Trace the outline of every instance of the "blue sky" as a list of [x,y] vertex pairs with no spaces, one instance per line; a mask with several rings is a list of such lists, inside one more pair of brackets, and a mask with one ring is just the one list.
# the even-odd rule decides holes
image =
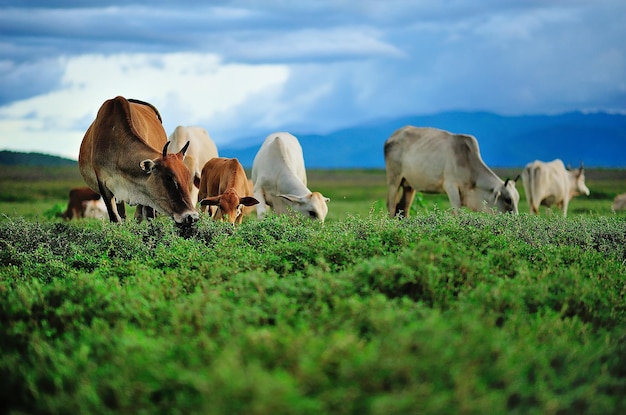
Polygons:
[[626,0],[432,0],[210,1],[54,1],[0,1],[0,149],[40,152],[76,158],[82,137],[104,100],[120,95],[152,102],[161,112],[168,136],[177,125],[200,125],[206,129],[219,146],[247,136],[261,139],[273,131],[321,133],[363,122],[409,114],[428,114],[449,110],[482,110],[505,114],[552,114],[575,110],[626,112]]

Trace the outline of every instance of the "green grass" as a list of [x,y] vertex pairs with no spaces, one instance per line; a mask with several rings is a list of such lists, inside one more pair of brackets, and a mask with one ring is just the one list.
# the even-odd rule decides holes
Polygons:
[[297,217],[270,217],[263,221],[249,221],[236,228],[204,218],[186,239],[169,219],[118,225],[102,222],[32,222],[14,218],[0,223],[1,358],[0,399],[16,413],[334,413],[357,414],[490,412],[495,413],[619,413],[626,408],[626,302],[625,298],[626,222],[620,217],[563,218],[462,213],[457,217],[438,211],[399,221],[380,213],[322,224]]
[[97,220],[65,222],[45,214],[64,199],[40,199],[32,178],[21,183],[35,201],[0,204],[0,344],[0,400],[6,413],[51,413],[132,414],[144,413],[227,414],[402,414],[411,413],[568,414],[589,413],[618,414],[626,412],[626,216],[610,213],[610,201],[619,188],[620,176],[610,175],[588,186],[603,197],[573,200],[578,209],[565,219],[557,214],[492,215],[463,211],[456,217],[447,212],[445,197],[425,195],[425,207],[416,209],[408,220],[388,219],[384,203],[384,174],[380,171],[310,172],[310,187],[332,197],[328,219],[324,225],[301,217],[271,216],[261,221],[249,219],[236,228],[203,217],[192,231],[182,231],[168,217],[138,224],[133,219],[119,225]]
[[[59,210],[59,206],[66,206],[69,191],[72,187],[85,186],[84,182],[76,167],[52,167],[44,168],[0,166],[0,213],[12,217],[22,217],[34,219],[40,216],[46,217],[46,212]],[[386,209],[386,197],[387,193],[384,170],[376,169],[362,170],[313,170],[308,172],[310,190],[319,191],[331,199],[327,221],[342,220],[352,215],[367,215],[374,210]],[[587,170],[587,183],[592,193],[589,197],[581,196],[574,198],[570,204],[568,215],[585,215],[591,213],[604,215],[612,214],[611,205],[614,197],[618,194],[626,192],[626,170],[606,169]],[[414,205],[413,212],[429,212],[435,209],[446,210],[451,207],[445,194],[423,194],[423,206]],[[529,212],[521,180],[516,184],[520,194],[519,212]],[[503,177],[515,177],[522,169],[495,169],[496,173]],[[559,214],[556,208],[548,209],[541,207],[541,215]]]

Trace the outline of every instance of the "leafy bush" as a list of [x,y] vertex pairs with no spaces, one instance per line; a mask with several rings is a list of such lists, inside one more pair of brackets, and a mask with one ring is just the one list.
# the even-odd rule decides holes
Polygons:
[[626,410],[626,252],[626,223],[623,217],[586,216],[573,218],[496,215],[462,212],[457,216],[436,209],[404,219],[389,219],[384,211],[322,224],[297,216],[270,216],[261,221],[249,220],[236,227],[204,218],[184,236],[169,218],[114,224],[98,221],[69,222],[10,219],[0,223],[0,399],[10,413],[315,413],[359,414],[450,413],[620,413]]

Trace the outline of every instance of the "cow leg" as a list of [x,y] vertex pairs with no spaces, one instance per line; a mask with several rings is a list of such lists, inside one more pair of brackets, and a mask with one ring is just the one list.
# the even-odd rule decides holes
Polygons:
[[152,219],[156,218],[156,214],[157,214],[154,208],[147,206],[144,207],[145,211],[145,217],[148,219]]
[[560,205],[561,205],[560,208],[562,209],[563,213],[563,217],[565,217],[567,216],[568,204],[569,201],[568,200],[564,200]]
[[119,214],[117,208],[118,205],[113,201],[115,201],[113,193],[107,188],[104,185],[99,179],[98,184],[99,192],[102,197],[108,212],[109,218],[111,222],[121,222],[122,218]]
[[388,188],[387,206],[390,218],[396,217],[398,206],[398,201],[397,201],[400,188],[399,186],[389,185]]
[[397,212],[404,211],[404,216],[409,217],[409,212],[413,202],[416,191],[412,187],[404,186],[403,191],[402,197],[398,205]]
[[450,203],[454,213],[456,214],[461,206],[461,198],[459,190],[455,182],[444,182],[443,186],[444,190],[448,196]]
[[263,190],[259,190],[255,189],[254,194],[254,198],[258,200],[259,202],[256,206],[257,216],[258,220],[264,217],[266,213],[267,209],[267,204]]
[[[400,205],[401,199],[405,200],[405,196],[403,192],[404,188],[402,186],[404,179],[398,176],[399,181],[394,177],[390,178],[388,173],[388,187],[387,206],[390,218],[393,218],[397,215],[401,214],[400,209],[403,209]],[[402,202],[403,206],[406,202],[406,201]]]
[[[404,178],[401,183],[400,197],[396,204],[395,209],[394,215],[402,217],[408,217],[410,208],[412,204],[416,191],[411,187]],[[396,201],[398,198],[398,193],[395,196]]]
[[116,205],[119,216],[123,219],[126,219],[126,215],[125,204],[124,202],[117,202]]
[[134,216],[135,220],[139,223],[143,220],[145,216],[144,207],[143,205],[137,205],[136,208]]
[[137,207],[135,213],[135,218],[139,223],[143,220],[154,219],[156,216],[155,210],[152,207],[143,205],[137,205]]

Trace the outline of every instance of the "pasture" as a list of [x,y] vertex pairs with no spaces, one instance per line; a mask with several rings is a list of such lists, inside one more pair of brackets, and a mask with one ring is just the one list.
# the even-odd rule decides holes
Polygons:
[[[166,217],[138,224],[132,220],[119,224],[90,220],[63,222],[53,216],[65,207],[68,188],[84,185],[76,168],[0,168],[0,381],[0,399],[7,413],[21,413],[349,414],[466,413],[617,414],[626,412],[626,214],[610,212],[613,196],[626,191],[626,176],[623,170],[589,170],[586,177],[591,196],[573,199],[566,220],[554,211],[530,217],[521,185],[520,215],[492,215],[463,211],[457,216],[450,215],[445,195],[427,195],[407,220],[388,219],[385,206],[384,170],[310,171],[309,187],[331,198],[327,220],[323,225],[300,217],[270,216],[262,221],[248,219],[237,228],[202,217],[193,231],[183,232]],[[496,171],[502,177],[514,177],[519,171]]]
[[[64,210],[67,204],[67,196],[70,188],[86,185],[76,167],[26,167],[0,166],[0,215],[15,216],[33,219],[52,215],[60,210]],[[370,169],[366,170],[312,170],[308,172],[309,188],[314,191],[320,191],[331,199],[327,221],[341,220],[353,215],[367,215],[373,211],[386,210],[386,194],[385,173],[383,169]],[[569,216],[592,214],[612,215],[611,206],[614,197],[618,194],[626,192],[626,170],[618,169],[586,169],[587,184],[591,191],[590,197],[578,196],[570,203]],[[416,196],[413,212],[428,212],[434,209],[447,210],[450,206],[446,194],[425,194]],[[522,172],[520,167],[515,169],[493,169],[502,178],[513,178]],[[520,212],[529,212],[520,178],[517,183],[517,188],[520,194]],[[552,214],[559,215],[554,206],[551,210],[541,207],[541,215]],[[248,178],[252,174],[247,170]],[[418,200],[421,196],[422,205]],[[130,211],[131,216],[133,211],[131,206]]]

